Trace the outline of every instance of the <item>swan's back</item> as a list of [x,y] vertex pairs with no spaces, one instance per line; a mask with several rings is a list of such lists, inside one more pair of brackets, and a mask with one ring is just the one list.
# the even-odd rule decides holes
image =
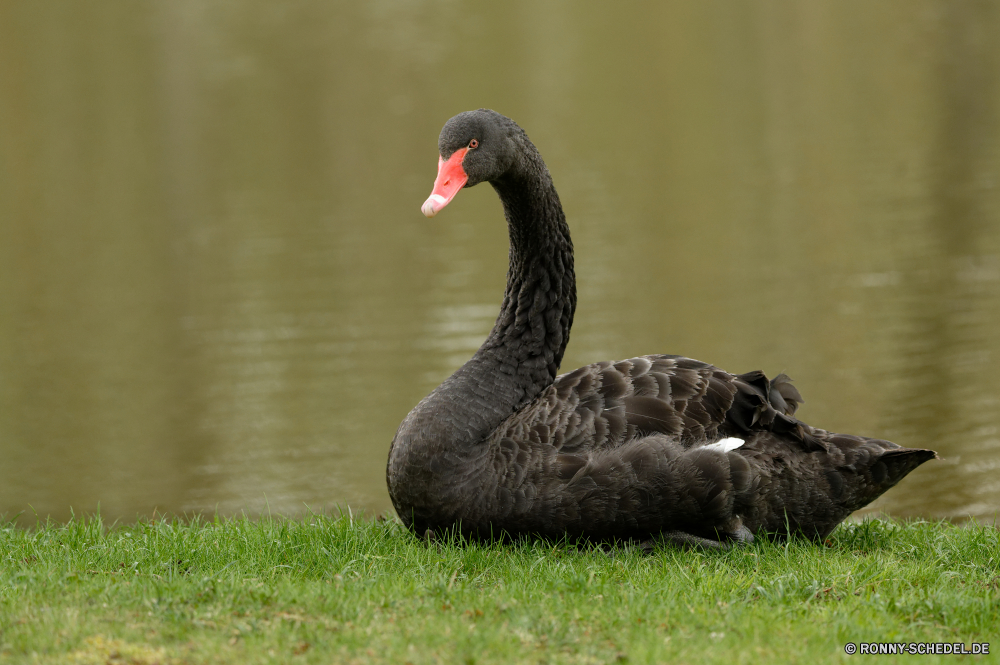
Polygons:
[[476,534],[493,533],[587,536],[602,539],[626,538],[645,539],[665,531],[677,531],[714,541],[749,531],[783,535],[797,533],[823,539],[840,521],[897,483],[917,465],[935,456],[932,451],[904,449],[888,441],[831,433],[804,425],[790,414],[802,399],[784,375],[770,383],[760,371],[735,376],[708,364],[683,357],[660,355],[589,365],[559,377],[530,404],[508,418],[480,447],[483,465],[492,471],[470,475],[454,499],[466,531]]

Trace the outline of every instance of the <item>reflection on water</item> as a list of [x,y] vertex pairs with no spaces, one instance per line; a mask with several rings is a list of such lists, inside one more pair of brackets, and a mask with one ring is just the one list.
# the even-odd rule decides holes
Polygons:
[[458,111],[489,105],[521,122],[547,159],[567,211],[577,249],[580,304],[564,367],[647,353],[682,353],[740,372],[756,369],[792,374],[807,400],[800,415],[815,425],[937,449],[945,459],[918,470],[874,506],[891,514],[991,518],[1000,502],[1000,146],[998,12],[988,3],[913,3],[704,6],[678,2],[620,9],[613,15],[555,0],[499,6],[379,1],[359,5],[181,2],[158,5],[0,5],[0,512],[68,516],[71,508],[126,519],[154,511],[289,512],[345,505],[378,513],[390,507],[384,484],[385,456],[395,428],[410,408],[473,352],[494,322],[506,269],[506,231],[494,193],[486,186],[465,191],[433,221],[418,213],[435,175],[437,132]]
[[437,384],[467,360],[481,345],[485,337],[484,331],[490,331],[497,317],[498,309],[497,305],[462,305],[436,308],[431,321],[421,336],[419,347],[433,353],[442,360],[441,366],[427,373],[425,380],[432,384]]

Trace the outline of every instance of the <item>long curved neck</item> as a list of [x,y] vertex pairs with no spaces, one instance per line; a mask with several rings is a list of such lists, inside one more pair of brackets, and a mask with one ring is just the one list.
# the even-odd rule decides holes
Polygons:
[[491,183],[501,199],[508,224],[510,243],[507,282],[501,310],[493,329],[475,356],[494,360],[511,371],[512,383],[525,391],[521,403],[531,400],[555,378],[568,341],[576,304],[576,292],[572,242],[559,199],[547,170],[539,157],[538,162],[525,172],[516,172],[504,179]]
[[431,394],[421,406],[433,407],[438,426],[451,421],[451,443],[472,443],[482,440],[505,419],[536,397],[556,376],[568,341],[576,304],[576,292],[572,244],[562,207],[548,171],[533,145],[526,141],[521,157],[504,177],[491,183],[501,199],[508,224],[510,243],[507,284],[500,313],[489,336],[474,356]]

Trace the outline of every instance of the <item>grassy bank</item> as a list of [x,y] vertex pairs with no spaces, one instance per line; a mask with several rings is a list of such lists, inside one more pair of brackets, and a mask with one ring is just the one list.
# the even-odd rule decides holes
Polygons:
[[[373,662],[405,663],[612,662],[833,662],[868,657],[843,653],[846,642],[990,642],[994,656],[1000,649],[1000,539],[995,527],[871,521],[839,527],[827,548],[793,540],[791,544],[761,543],[726,553],[660,549],[651,555],[624,548],[610,556],[598,550],[539,543],[504,546],[443,544],[427,546],[391,522],[371,523],[340,517],[312,516],[299,520],[159,521],[108,528],[97,520],[0,531],[0,662],[154,663]],[[920,656],[921,664],[953,660],[955,656]],[[879,663],[913,658],[905,656],[880,656]]]

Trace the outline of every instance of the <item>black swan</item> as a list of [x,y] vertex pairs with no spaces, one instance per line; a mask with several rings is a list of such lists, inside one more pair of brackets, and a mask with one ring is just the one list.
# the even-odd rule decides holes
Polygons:
[[932,450],[902,448],[887,441],[833,433],[807,426],[793,416],[802,398],[784,374],[769,381],[760,370],[735,376],[703,362],[672,355],[652,355],[614,362],[600,362],[557,376],[572,324],[576,302],[573,248],[561,204],[548,170],[532,142],[514,120],[482,108],[450,118],[439,135],[439,173],[422,211],[428,218],[443,209],[461,188],[489,181],[501,199],[509,229],[509,272],[500,313],[490,335],[472,358],[417,405],[402,422],[392,442],[387,463],[387,483],[393,505],[404,524],[421,535],[454,528],[475,539],[535,536],[599,541],[664,539],[679,545],[724,548],[762,533],[778,537],[797,534],[822,541],[845,517],[877,498],[920,464],[937,456]]

